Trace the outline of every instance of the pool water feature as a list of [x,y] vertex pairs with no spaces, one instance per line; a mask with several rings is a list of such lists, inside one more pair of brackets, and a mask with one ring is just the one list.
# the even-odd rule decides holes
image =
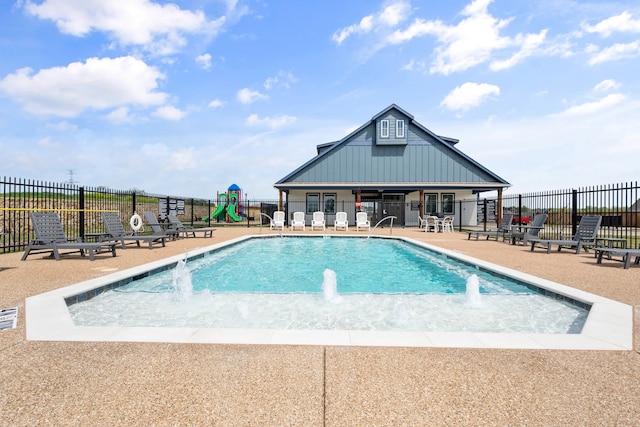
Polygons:
[[[67,335],[46,325],[47,332],[28,327],[28,339],[54,339],[63,335],[68,339],[94,339],[118,340],[356,345],[383,345],[542,348],[620,348],[627,345],[627,306],[574,290],[539,279],[407,239],[327,237],[291,238],[238,238],[228,246],[218,245],[188,254],[186,264],[183,257],[173,257],[163,262],[141,267],[138,271],[114,274],[109,283],[96,287],[95,280],[53,292],[68,303],[67,319],[63,320]],[[618,326],[623,332],[594,339],[594,330],[599,330],[613,311],[622,312],[626,313]],[[248,280],[243,274],[249,264],[257,266]],[[182,293],[180,282],[191,286],[190,292]],[[278,286],[269,285],[272,281],[267,274],[275,274]],[[398,273],[387,269],[394,264],[402,265]],[[293,261],[293,254],[303,254],[303,260]],[[477,290],[469,290],[477,280]],[[425,267],[435,264],[440,268]]]

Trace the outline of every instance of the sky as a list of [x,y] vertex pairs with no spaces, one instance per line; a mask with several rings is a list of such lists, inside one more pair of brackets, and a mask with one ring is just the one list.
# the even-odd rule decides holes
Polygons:
[[3,160],[0,176],[189,197],[212,198],[236,183],[249,199],[277,199],[278,193],[273,184],[315,156],[317,145],[340,140],[392,104],[397,104],[433,133],[461,140],[456,147],[511,184],[506,195],[637,181],[640,174],[640,4],[637,0],[564,0],[382,1],[188,0],[171,2],[146,0],[5,0],[0,6],[0,148]]

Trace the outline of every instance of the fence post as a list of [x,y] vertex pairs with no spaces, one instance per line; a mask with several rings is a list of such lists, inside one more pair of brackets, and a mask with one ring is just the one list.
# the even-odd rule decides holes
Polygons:
[[483,231],[487,231],[487,207],[488,205],[486,197],[484,200],[483,198]]
[[190,221],[191,226],[193,226],[195,218],[195,210],[194,212],[195,206],[194,200],[195,199],[191,198],[191,223]]
[[137,209],[136,208],[136,191],[132,192],[132,210],[133,214],[131,215],[135,214]]
[[85,212],[84,187],[79,187],[79,231],[80,237],[84,242],[85,234]]
[[576,236],[575,235],[577,231],[578,217],[578,194],[576,189],[573,189],[572,192],[572,236]]
[[520,193],[518,196],[518,213],[519,223],[522,224],[522,196]]

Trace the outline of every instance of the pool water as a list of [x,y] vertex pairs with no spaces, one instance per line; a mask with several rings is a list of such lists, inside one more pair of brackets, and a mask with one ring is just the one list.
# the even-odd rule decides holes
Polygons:
[[[88,326],[137,326],[292,329],[446,331],[557,333],[579,333],[589,313],[584,308],[543,295],[517,282],[401,240],[336,237],[286,237],[248,240],[213,252],[202,258],[189,261],[180,269],[168,270],[130,283],[115,290],[106,292],[90,300],[70,305],[69,309],[76,324]],[[480,300],[471,304],[466,294],[467,280],[474,274],[479,280]]]

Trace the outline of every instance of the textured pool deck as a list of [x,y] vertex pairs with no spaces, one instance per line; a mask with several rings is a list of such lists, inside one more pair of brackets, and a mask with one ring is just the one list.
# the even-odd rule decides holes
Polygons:
[[[70,341],[35,341],[26,339],[25,318],[25,298],[145,264],[260,230],[243,228],[217,229],[212,239],[185,239],[168,243],[166,248],[132,248],[118,251],[118,257],[100,256],[93,262],[73,256],[59,262],[36,255],[21,263],[19,254],[0,255],[0,308],[19,307],[18,328],[0,332],[2,392],[0,396],[0,423],[4,425],[136,425],[377,426],[525,425],[532,426],[637,425],[640,418],[640,357],[638,353],[638,321],[634,322],[631,350],[574,350],[366,346],[356,345],[244,345],[238,344]],[[498,242],[468,241],[465,233],[439,234],[419,232],[416,228],[394,229],[392,234],[405,236],[632,306],[636,319],[640,302],[640,267],[624,270],[618,261],[597,265],[592,254],[529,252],[528,248]],[[389,228],[376,230],[376,234],[389,235]]]

